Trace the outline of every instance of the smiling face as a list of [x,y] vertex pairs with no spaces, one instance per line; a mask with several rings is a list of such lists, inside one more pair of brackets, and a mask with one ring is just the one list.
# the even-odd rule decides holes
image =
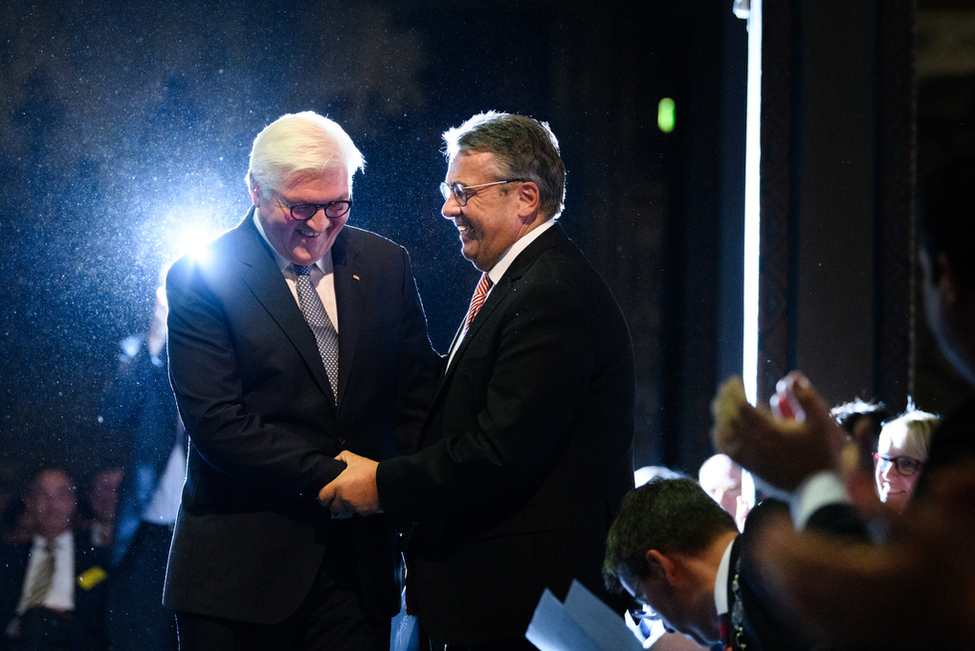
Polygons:
[[[521,184],[487,186],[475,190],[465,206],[461,206],[456,197],[450,196],[443,205],[442,213],[445,218],[453,221],[459,232],[464,257],[481,271],[489,271],[511,245],[531,229],[534,215],[524,215],[519,188]],[[458,182],[466,186],[471,186],[503,180],[494,173],[494,154],[487,152],[461,151],[451,160],[445,181],[449,184]]]
[[292,263],[305,266],[314,264],[324,256],[347,221],[350,213],[336,219],[328,219],[321,209],[308,221],[300,221],[293,218],[289,208],[283,202],[293,205],[301,203],[325,204],[332,201],[347,200],[351,198],[351,189],[347,172],[344,166],[335,166],[318,175],[296,174],[289,176],[281,188],[259,188],[259,191],[251,190],[252,199],[259,212],[261,224],[269,241],[277,252]]
[[[905,476],[898,472],[894,463],[879,463],[875,463],[875,479],[880,500],[898,512],[902,512],[906,507],[919,477],[918,471],[909,476]],[[882,438],[878,449],[878,453],[892,459],[903,456],[912,456],[900,448],[890,443],[890,439]]]

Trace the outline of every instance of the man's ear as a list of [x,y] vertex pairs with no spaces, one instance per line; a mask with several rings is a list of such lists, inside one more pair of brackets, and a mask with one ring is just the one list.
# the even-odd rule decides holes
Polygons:
[[260,197],[260,189],[257,183],[253,183],[253,184],[249,186],[249,190],[252,200],[254,206],[258,206]]
[[646,552],[646,559],[650,568],[649,578],[660,581],[672,587],[675,583],[677,573],[679,570],[678,564],[670,554],[662,553],[657,550],[651,549]]
[[517,191],[519,202],[519,214],[525,217],[531,217],[533,219],[538,213],[540,205],[539,189],[535,183],[531,181],[520,182],[520,186]]

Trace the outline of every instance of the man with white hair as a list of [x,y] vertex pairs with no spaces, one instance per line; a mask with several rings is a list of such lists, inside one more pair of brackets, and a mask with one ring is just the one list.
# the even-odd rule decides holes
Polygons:
[[241,224],[210,243],[202,255],[183,257],[172,266],[167,279],[170,374],[180,413],[190,438],[187,477],[169,559],[163,603],[176,611],[181,649],[388,649],[391,617],[399,610],[401,573],[395,533],[383,515],[336,520],[316,502],[317,492],[346,467],[334,457],[344,450],[383,459],[411,450],[429,400],[439,359],[431,347],[407,252],[384,238],[346,225],[352,205],[352,176],[363,167],[363,157],[339,124],[312,112],[281,116],[255,138],[246,181],[253,205]]

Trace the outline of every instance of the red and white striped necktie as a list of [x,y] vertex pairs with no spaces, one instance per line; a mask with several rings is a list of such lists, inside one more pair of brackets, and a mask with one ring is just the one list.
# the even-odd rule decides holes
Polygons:
[[465,329],[469,328],[477,313],[484,302],[487,293],[493,284],[485,271],[482,276],[477,286],[471,301],[466,321]]

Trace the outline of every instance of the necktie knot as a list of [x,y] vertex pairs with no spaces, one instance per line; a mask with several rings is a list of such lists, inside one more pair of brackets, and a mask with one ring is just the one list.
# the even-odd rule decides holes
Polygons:
[[299,306],[305,318],[315,337],[319,351],[333,394],[337,402],[338,368],[338,335],[319,295],[311,283],[310,276],[312,267],[293,264],[296,280],[296,290],[298,297]]
[[476,288],[470,304],[468,315],[466,321],[466,327],[469,328],[474,319],[484,302],[487,294],[493,284],[486,271],[482,276]]

